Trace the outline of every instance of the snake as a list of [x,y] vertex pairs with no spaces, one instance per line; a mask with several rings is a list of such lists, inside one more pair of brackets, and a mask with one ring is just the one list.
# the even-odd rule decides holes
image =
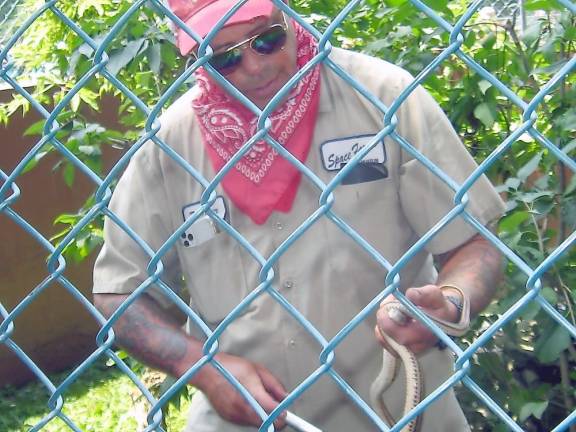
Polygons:
[[[401,364],[405,371],[405,388],[403,416],[407,414],[419,404],[424,394],[424,376],[418,357],[404,345],[400,344],[377,327],[380,334],[385,341],[387,345],[383,350],[382,361],[382,368],[370,388],[369,395],[371,405],[378,415],[391,427],[398,422],[391,414],[384,401],[384,395],[396,378]],[[461,317],[458,324],[426,315],[447,334],[451,336],[462,336],[468,329],[470,321],[470,307],[468,298],[460,288],[450,285],[445,285],[440,289],[445,288],[455,289],[461,293],[463,301]],[[393,301],[382,304],[390,318],[400,325],[406,324],[412,317],[411,312],[402,304],[398,301]],[[418,415],[409,422],[402,428],[401,432],[419,432],[421,425],[421,415]]]

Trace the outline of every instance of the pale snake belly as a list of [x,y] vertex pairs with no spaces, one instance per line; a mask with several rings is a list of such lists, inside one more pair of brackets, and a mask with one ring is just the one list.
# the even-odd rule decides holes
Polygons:
[[[383,349],[382,369],[374,381],[370,389],[370,402],[373,408],[390,427],[394,425],[398,419],[394,419],[384,401],[384,395],[396,378],[400,362],[404,368],[405,374],[405,395],[403,413],[405,415],[418,405],[424,394],[424,379],[422,370],[417,356],[403,345],[399,344],[392,338],[380,331],[381,335],[393,352]],[[446,321],[429,316],[445,333],[451,336],[461,336],[468,330],[470,313],[469,308],[469,302],[466,296],[462,294],[463,302],[461,318],[458,323]],[[390,318],[401,325],[410,318],[411,314],[400,302],[394,301],[385,304]],[[419,432],[421,424],[421,414],[407,424],[400,432]],[[459,291],[463,294],[459,288],[452,286],[448,286]]]

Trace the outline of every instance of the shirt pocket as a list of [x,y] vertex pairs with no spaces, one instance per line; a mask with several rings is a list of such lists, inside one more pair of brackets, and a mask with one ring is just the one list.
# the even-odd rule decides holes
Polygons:
[[185,281],[190,294],[191,304],[193,308],[210,327],[218,325],[248,294],[245,271],[241,258],[242,249],[238,241],[226,232],[215,233],[213,237],[196,246],[185,246],[183,241],[179,249]]

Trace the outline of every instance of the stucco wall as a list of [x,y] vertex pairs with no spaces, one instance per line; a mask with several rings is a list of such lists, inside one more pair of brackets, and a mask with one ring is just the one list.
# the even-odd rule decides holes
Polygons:
[[[95,349],[94,338],[97,328],[97,323],[81,304],[58,283],[52,283],[14,320],[14,332],[11,337],[40,367],[45,373],[65,369],[82,360]],[[62,213],[76,213],[87,197],[95,191],[95,185],[82,174],[77,172],[73,188],[69,188],[64,182],[59,171],[54,172],[53,167],[59,158],[54,155],[44,158],[36,168],[18,178],[16,182],[22,195],[11,208],[47,238],[61,230],[63,226],[54,226],[53,222],[56,216]],[[29,234],[4,213],[0,213],[0,302],[10,312],[48,276],[46,261],[48,252]],[[23,117],[19,115],[14,118],[8,127],[0,126],[0,168],[9,175],[28,151],[36,144],[38,137],[22,137],[23,131],[30,125],[42,117],[32,111]],[[4,345],[0,343],[0,386],[7,384],[21,384],[33,378],[31,371]],[[90,292],[94,255],[80,264],[69,262],[64,274],[87,298],[91,298]],[[107,125],[114,125],[114,100],[102,105],[107,107],[105,114],[96,114],[98,122]],[[105,155],[109,167],[121,154],[110,149]],[[0,91],[0,100],[9,100],[10,91]]]

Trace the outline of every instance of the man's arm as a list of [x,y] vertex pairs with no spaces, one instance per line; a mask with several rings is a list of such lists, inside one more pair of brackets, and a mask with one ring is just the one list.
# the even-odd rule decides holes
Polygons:
[[503,261],[501,252],[490,242],[479,234],[454,251],[438,256],[438,260],[441,269],[438,278],[437,285],[454,285],[463,290],[470,300],[471,316],[475,316],[487,306],[495,295],[497,287],[501,283],[503,271]]
[[[142,362],[151,367],[177,377],[181,376],[186,370],[190,366],[202,357],[202,348],[200,342],[185,333],[176,320],[162,310],[154,300],[147,295],[143,295],[128,307],[116,322],[113,327],[116,337],[116,343]],[[115,310],[127,299],[128,295],[116,294],[94,294],[94,304],[106,318],[110,317]]]
[[[502,276],[502,259],[499,250],[480,235],[476,235],[457,249],[438,257],[441,267],[436,285],[428,285],[421,287],[409,288],[406,292],[406,297],[429,315],[445,320],[455,322],[459,321],[459,312],[455,305],[446,299],[445,295],[456,296],[462,295],[456,290],[440,288],[445,285],[457,286],[469,298],[471,317],[475,316],[489,304],[494,295]],[[411,320],[401,325],[391,320],[385,307],[380,307],[377,313],[377,321],[376,336],[381,343],[386,344],[380,335],[381,330],[416,353],[425,351],[434,345],[437,341],[436,336],[424,325],[417,320]],[[395,299],[391,296],[384,300],[382,304]]]
[[[170,316],[149,296],[143,295],[131,304],[119,318],[113,326],[116,337],[115,342],[136,358],[149,366],[179,378],[202,357],[202,343],[184,332],[175,319]],[[227,420],[238,424],[259,426],[262,422],[260,418],[234,387],[212,366],[206,365],[193,376],[189,383],[204,392],[220,416]],[[285,391],[280,382],[263,366],[249,362],[241,358],[223,353],[219,353],[215,357],[222,365],[246,387],[266,412],[271,412],[286,395]],[[94,304],[107,319],[125,300],[129,295],[117,294],[94,294]],[[277,428],[283,428],[285,413],[274,423]]]

